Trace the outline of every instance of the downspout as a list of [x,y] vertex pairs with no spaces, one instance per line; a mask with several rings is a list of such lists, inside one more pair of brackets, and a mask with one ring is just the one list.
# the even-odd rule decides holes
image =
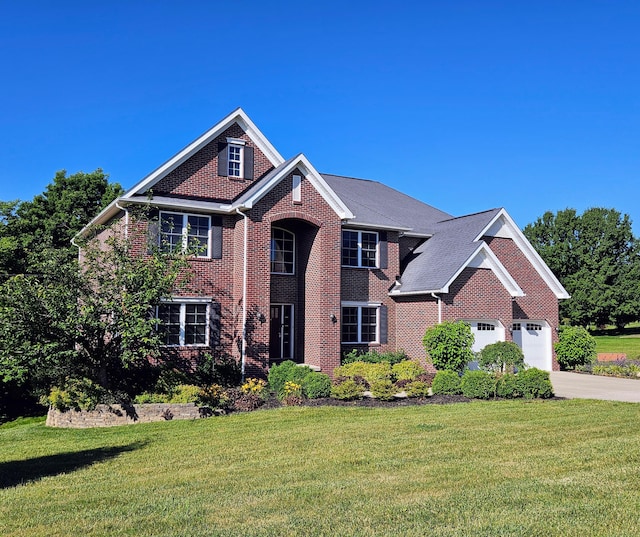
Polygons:
[[119,205],[117,201],[116,201],[115,205],[117,208],[125,213],[125,238],[128,238],[129,224],[129,213],[128,208],[125,208]]
[[438,308],[438,324],[442,324],[442,305],[441,298],[434,293],[430,293],[432,297],[437,300]]
[[241,375],[242,383],[244,383],[245,377],[245,372],[246,350],[247,345],[246,334],[247,309],[246,305],[247,297],[247,275],[248,269],[247,265],[248,253],[248,216],[237,208],[236,209],[236,213],[244,218],[244,232],[243,253],[244,257],[243,264],[243,284],[242,307],[242,326],[241,357]]

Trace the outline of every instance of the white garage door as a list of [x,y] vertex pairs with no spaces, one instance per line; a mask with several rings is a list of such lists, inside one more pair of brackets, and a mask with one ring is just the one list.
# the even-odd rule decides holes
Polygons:
[[514,342],[519,345],[523,352],[526,364],[531,367],[535,367],[547,371],[551,371],[552,346],[551,345],[551,330],[548,324],[543,321],[519,320],[514,320],[512,331]]
[[[473,335],[474,335],[474,342],[472,348],[473,352],[478,352],[483,349],[486,345],[492,344],[505,339],[505,330],[503,325],[497,320],[483,320],[481,321],[468,321]],[[474,370],[478,369],[478,365],[477,361],[468,363],[468,368]]]

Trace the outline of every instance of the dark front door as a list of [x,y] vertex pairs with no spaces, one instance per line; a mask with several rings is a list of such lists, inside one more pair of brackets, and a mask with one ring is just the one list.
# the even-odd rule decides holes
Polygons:
[[293,358],[293,332],[292,328],[293,322],[293,305],[289,304],[272,304],[270,310],[270,361],[279,361]]

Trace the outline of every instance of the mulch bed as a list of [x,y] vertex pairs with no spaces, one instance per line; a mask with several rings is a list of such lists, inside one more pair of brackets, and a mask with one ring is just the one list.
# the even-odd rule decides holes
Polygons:
[[[383,401],[369,397],[365,397],[361,399],[349,401],[344,401],[332,398],[306,399],[298,406],[307,406],[311,407],[328,406],[351,407],[386,408],[414,406],[418,406],[430,404],[440,404],[463,403],[472,401],[472,399],[459,395],[434,395],[426,398],[397,398],[391,401]],[[271,409],[285,406],[276,397],[270,397],[259,409]]]

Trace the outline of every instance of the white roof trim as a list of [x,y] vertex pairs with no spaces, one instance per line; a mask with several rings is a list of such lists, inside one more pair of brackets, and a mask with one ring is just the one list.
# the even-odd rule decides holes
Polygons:
[[501,229],[506,232],[524,254],[545,282],[554,293],[558,299],[567,299],[571,296],[562,285],[535,249],[527,239],[503,207],[498,213],[479,234],[475,240],[480,240],[485,235],[502,219],[501,225]]
[[278,184],[282,180],[295,169],[298,168],[304,176],[314,187],[342,220],[354,218],[354,216],[348,208],[331,188],[303,154],[299,154],[275,174],[248,198],[233,205],[233,208],[246,209],[250,209]]
[[238,108],[155,170],[148,175],[124,194],[123,198],[127,198],[137,194],[142,194],[183,163],[236,122],[270,161],[276,167],[284,162],[283,158],[241,108]]

